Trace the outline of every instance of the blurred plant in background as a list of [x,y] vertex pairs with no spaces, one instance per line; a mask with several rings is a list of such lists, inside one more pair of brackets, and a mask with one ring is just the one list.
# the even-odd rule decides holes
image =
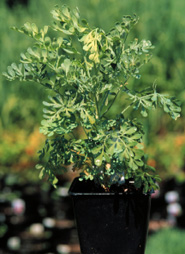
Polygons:
[[[13,59],[16,61],[19,54],[31,45],[31,40],[24,40],[23,36],[9,29],[12,26],[20,27],[27,21],[36,23],[41,27],[46,23],[50,23],[51,18],[50,11],[55,4],[66,4],[72,8],[78,6],[84,18],[88,18],[90,25],[101,27],[106,31],[110,29],[113,22],[117,21],[124,15],[136,13],[140,18],[138,26],[132,31],[133,37],[140,37],[149,39],[156,46],[153,58],[147,66],[142,69],[142,80],[132,81],[140,90],[144,86],[151,86],[152,83],[156,83],[160,92],[167,90],[178,95],[179,100],[184,101],[185,97],[184,81],[185,77],[185,32],[185,22],[184,18],[185,2],[182,0],[171,1],[173,0],[134,0],[130,1],[114,0],[38,0],[29,0],[25,1],[21,0],[12,1],[8,0],[0,0],[0,15],[1,19],[0,26],[0,71],[3,72]],[[46,96],[44,90],[35,85],[32,89],[33,84],[26,84],[26,89],[18,84],[11,84],[0,75],[0,91],[1,95],[0,104],[0,166],[26,166],[34,164],[37,157],[36,152],[42,144],[43,140],[35,124],[40,122],[42,115],[42,107],[41,102]],[[184,130],[185,122],[185,118],[182,117],[178,122],[173,123],[168,116],[165,115],[159,110],[152,113],[149,117],[150,121],[145,124],[145,131],[147,134],[145,140],[147,153],[150,153],[149,164],[155,164],[162,177],[168,177],[175,176],[179,179],[185,179],[184,169],[185,167],[185,134]],[[117,99],[117,105],[112,109],[119,113],[126,103],[123,97]],[[182,116],[185,112],[185,106],[182,104]],[[171,130],[176,131],[176,135],[171,135]]]
[[178,253],[176,254],[184,253],[185,249],[185,245],[183,243],[182,245],[182,240],[185,235],[185,232],[182,230],[177,229],[173,229],[169,228],[170,229],[164,229],[156,234],[157,235],[152,235],[149,239],[147,243],[146,252],[148,254],[162,254],[166,253],[171,254]]
[[175,178],[180,182],[184,181],[185,159],[185,135],[181,134],[177,134],[175,135],[171,133],[169,133],[163,136],[157,136],[153,138],[153,142],[146,148],[147,152],[151,155],[150,159],[148,160],[148,164],[159,169],[162,169],[161,174],[162,179],[173,178]]

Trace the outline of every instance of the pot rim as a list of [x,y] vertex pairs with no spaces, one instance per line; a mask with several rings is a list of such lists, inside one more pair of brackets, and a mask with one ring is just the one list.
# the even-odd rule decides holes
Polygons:
[[75,186],[77,182],[79,183],[81,182],[77,180],[80,178],[75,178],[72,183],[69,189],[68,194],[71,196],[151,196],[151,194],[149,193],[145,193],[147,194],[138,191],[134,192],[90,192],[84,191],[86,192],[79,191],[75,191]]

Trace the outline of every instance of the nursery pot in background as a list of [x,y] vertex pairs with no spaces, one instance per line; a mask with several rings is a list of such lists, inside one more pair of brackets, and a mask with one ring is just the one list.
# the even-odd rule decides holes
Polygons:
[[73,201],[79,240],[82,254],[144,254],[148,228],[151,196],[137,192],[133,193],[116,193],[92,192],[94,185],[93,181],[79,181],[77,177],[73,182],[68,193],[72,196]]

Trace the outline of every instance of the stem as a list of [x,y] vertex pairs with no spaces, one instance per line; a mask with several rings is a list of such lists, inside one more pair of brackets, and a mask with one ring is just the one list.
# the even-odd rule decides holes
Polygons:
[[[119,88],[117,93],[116,94],[114,98],[107,109],[102,115],[101,117],[104,117],[105,115],[110,109],[114,103],[118,95],[121,90],[122,85],[121,87],[120,85],[120,88]],[[124,83],[123,85],[124,87],[127,82],[129,78],[127,78]]]
[[58,93],[62,98],[62,94],[59,92],[60,91],[53,88],[48,88],[44,83],[36,81],[38,83],[46,88],[47,88],[54,91],[56,93]]
[[110,91],[106,91],[108,92],[106,93],[101,106],[100,109],[101,112],[103,108],[103,107],[108,96]]
[[121,113],[122,114],[123,114],[135,103],[132,103],[126,107]]
[[105,117],[104,116],[110,109],[114,103],[121,89],[119,88],[118,92],[117,93],[112,101],[107,109],[102,115],[101,117]]
[[94,94],[95,101],[96,107],[96,114],[99,119],[100,117],[100,113],[97,99],[96,94]]

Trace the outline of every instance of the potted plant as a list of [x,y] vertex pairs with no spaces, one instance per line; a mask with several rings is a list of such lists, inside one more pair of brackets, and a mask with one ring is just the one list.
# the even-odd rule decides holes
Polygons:
[[[75,179],[70,188],[70,193],[73,197],[75,208],[80,209],[76,213],[76,217],[82,253],[129,253],[135,254],[144,253],[148,222],[150,202],[150,193],[158,188],[155,182],[159,180],[153,168],[147,165],[142,143],[142,138],[144,134],[143,127],[137,118],[133,118],[130,109],[140,111],[143,117],[147,117],[148,111],[159,105],[175,120],[179,117],[180,107],[174,98],[158,93],[155,85],[140,91],[138,87],[130,89],[128,82],[130,78],[140,79],[140,67],[148,62],[151,57],[151,51],[153,47],[150,41],[136,39],[127,43],[127,38],[132,28],[138,21],[137,17],[124,16],[121,22],[116,24],[108,33],[99,28],[91,28],[85,20],[81,20],[78,9],[71,10],[63,5],[61,9],[57,7],[51,12],[55,21],[52,27],[45,26],[40,31],[35,24],[26,23],[21,29],[14,29],[31,37],[35,40],[34,46],[21,55],[20,64],[13,63],[4,74],[11,81],[18,79],[25,82],[33,81],[49,90],[48,102],[44,101],[44,119],[41,123],[41,133],[46,135],[45,147],[39,152],[39,159],[47,158],[36,166],[41,170],[40,177],[46,177],[55,187],[57,183],[57,176],[66,172],[69,168],[80,173],[79,177]],[[124,100],[129,99],[127,106],[116,115],[112,113],[110,118],[109,113],[120,94]],[[51,38],[48,34],[48,28],[55,32],[55,38]]]

